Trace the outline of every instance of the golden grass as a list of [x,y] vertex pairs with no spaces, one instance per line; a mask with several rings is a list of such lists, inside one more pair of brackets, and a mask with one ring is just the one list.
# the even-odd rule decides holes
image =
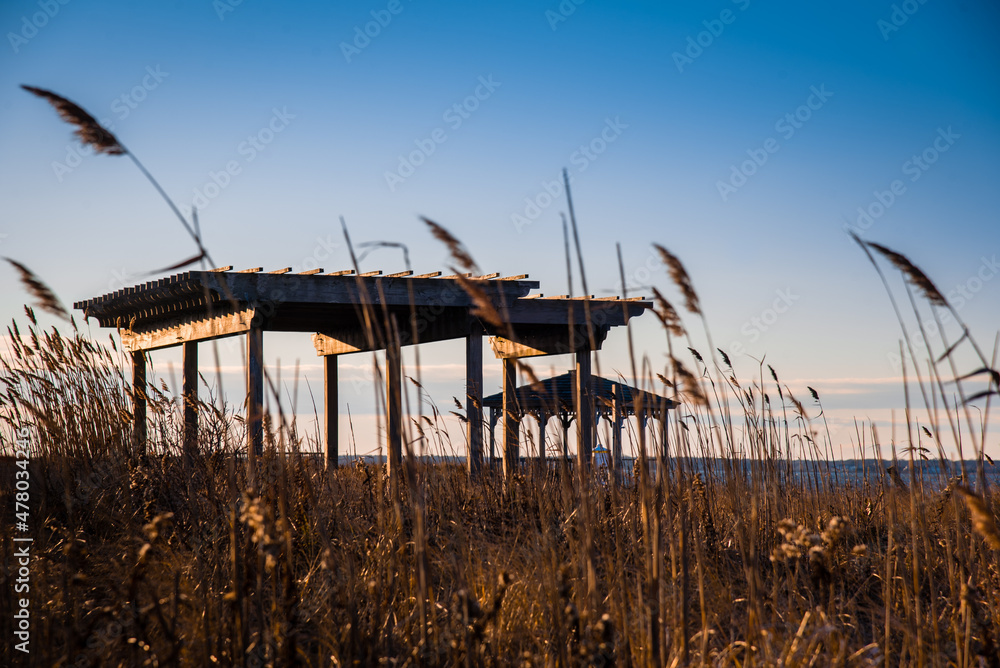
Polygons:
[[[471,483],[460,465],[413,462],[395,498],[380,466],[359,463],[326,473],[319,462],[298,452],[304,441],[288,427],[272,426],[256,489],[249,488],[244,468],[233,455],[244,438],[242,421],[203,403],[200,447],[192,458],[181,457],[181,407],[164,388],[150,388],[151,456],[141,461],[129,457],[129,387],[117,352],[74,331],[69,337],[33,323],[9,328],[11,347],[3,361],[2,430],[32,423],[33,660],[44,665],[372,665],[382,661],[413,665],[865,665],[987,665],[996,658],[1000,572],[994,543],[998,497],[918,478],[904,489],[881,480],[835,482],[819,463],[803,478],[790,477],[783,461],[787,427],[758,402],[746,403],[740,456],[714,451],[703,407],[687,428],[677,428],[668,465],[628,486],[590,484],[566,468],[544,472],[526,469],[505,485],[493,469]],[[716,454],[711,466],[695,471],[693,457]],[[0,503],[10,509],[12,486],[4,483]],[[4,614],[0,632],[11,638],[11,615]],[[3,563],[12,563],[12,545],[5,540]],[[13,481],[12,464],[6,461],[0,476]]]

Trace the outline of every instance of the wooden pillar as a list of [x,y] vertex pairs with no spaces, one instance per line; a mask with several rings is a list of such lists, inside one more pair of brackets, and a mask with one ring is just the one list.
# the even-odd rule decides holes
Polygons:
[[576,352],[576,394],[577,422],[578,457],[582,466],[588,465],[592,459],[594,428],[594,409],[591,382],[591,352],[586,350]]
[[490,411],[489,434],[489,455],[491,464],[495,461],[496,453],[495,426],[499,420],[500,414],[497,408],[491,406]]
[[468,445],[467,463],[469,475],[474,476],[478,475],[482,469],[483,457],[483,423],[482,394],[483,380],[482,329],[478,322],[474,322],[466,339],[466,406]]
[[146,388],[146,355],[145,351],[140,350],[132,352],[133,379],[132,384],[133,425],[132,441],[133,453],[135,457],[146,457],[147,433],[146,417],[147,411]]
[[669,418],[669,414],[665,400],[660,402],[661,405],[660,410],[661,446],[661,460],[665,465],[669,456],[668,438]]
[[338,404],[339,398],[338,375],[338,355],[333,355],[323,355],[324,373],[324,464],[325,469],[337,468],[339,464],[339,423]]
[[503,442],[503,463],[505,479],[510,480],[517,469],[519,458],[518,441],[520,416],[517,404],[516,389],[516,358],[504,358],[503,363],[503,417],[504,421]]
[[572,420],[571,416],[564,414],[560,416],[560,420],[562,427],[563,434],[562,443],[562,456],[564,460],[568,458],[568,444],[569,426]]
[[616,385],[615,393],[613,398],[611,431],[612,433],[612,456],[613,468],[616,480],[620,480],[622,472],[622,439],[623,417],[623,403],[622,390],[620,385]]
[[183,394],[182,398],[183,404],[183,448],[186,455],[193,454],[197,448],[198,428],[198,344],[195,340],[183,343]]
[[401,386],[401,352],[397,341],[388,343],[385,360],[387,421],[386,428],[387,439],[386,447],[390,480],[398,480],[397,476],[401,473],[402,455],[402,409]]
[[252,327],[247,333],[247,453],[251,481],[254,485],[257,466],[257,457],[263,453],[263,330],[259,327]]

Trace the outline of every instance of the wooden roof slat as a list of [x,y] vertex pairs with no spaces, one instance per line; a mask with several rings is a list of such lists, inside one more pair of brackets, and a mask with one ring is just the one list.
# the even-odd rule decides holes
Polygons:
[[441,277],[442,280],[456,279],[460,277],[469,278],[473,275],[470,273],[464,273],[462,274],[455,274]]
[[385,275],[386,278],[403,277],[407,277],[413,274],[412,269],[407,271],[399,272]]
[[375,270],[377,271],[373,271],[361,273],[360,273],[356,276],[361,277],[381,276],[382,272],[381,270]]
[[509,281],[522,280],[528,278],[530,274],[522,274],[500,278],[497,280],[504,281]]
[[227,265],[227,266],[211,269],[207,271],[214,272],[224,272],[229,271],[233,269],[233,265]]
[[539,294],[529,295],[521,298],[521,299],[526,300],[539,299],[544,297],[544,294],[540,293]]
[[496,273],[486,274],[480,276],[472,277],[478,280],[488,280],[497,278],[501,274],[498,272],[494,272]]
[[322,273],[325,270],[322,268],[316,268],[314,269],[298,272],[298,275],[313,275]]
[[253,267],[255,268],[250,268],[242,270],[238,270],[238,271],[234,273],[257,273],[262,271],[264,267]]
[[412,278],[418,279],[427,278],[435,278],[441,276],[442,272],[440,271],[431,272],[419,275],[412,276]]
[[350,275],[354,274],[355,269],[348,269],[344,270],[336,271],[325,274],[327,276],[343,276]]
[[266,273],[278,275],[279,274],[285,274],[290,272],[292,268],[290,267],[287,267],[273,271],[269,272]]

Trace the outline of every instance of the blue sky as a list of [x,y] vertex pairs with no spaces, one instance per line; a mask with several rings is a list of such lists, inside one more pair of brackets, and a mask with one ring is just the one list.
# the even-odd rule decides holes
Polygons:
[[[854,416],[885,420],[903,405],[899,366],[892,363],[900,332],[877,276],[843,230],[847,222],[860,227],[862,235],[905,253],[946,291],[965,295],[960,312],[988,349],[997,330],[1000,286],[992,260],[1000,251],[995,190],[1000,152],[998,9],[988,2],[761,3],[751,0],[687,3],[682,9],[640,2],[433,3],[410,0],[345,3],[186,2],[152,3],[8,1],[0,9],[0,197],[0,251],[38,272],[68,304],[143,280],[144,273],[192,255],[192,244],[162,201],[127,159],[91,155],[44,103],[17,88],[22,83],[53,89],[106,120],[182,207],[199,202],[207,247],[221,265],[339,269],[349,266],[336,217],[345,215],[355,241],[392,240],[406,243],[417,271],[444,269],[447,255],[417,219],[422,214],[439,221],[465,242],[484,271],[532,274],[547,295],[566,292],[560,220],[564,199],[545,197],[564,166],[570,171],[591,293],[618,293],[617,240],[637,295],[653,284],[681,303],[649,245],[660,242],[682,258],[702,298],[716,345],[734,353],[739,372],[750,375],[763,355],[803,397],[807,383],[819,389],[841,425]],[[460,343],[429,346],[421,358],[439,405],[461,392]],[[268,358],[290,368],[297,359],[315,389],[319,366],[307,337],[268,337]],[[657,366],[664,362],[662,338],[651,315],[634,324],[635,340]],[[628,368],[623,334],[616,332],[598,359],[605,376]],[[24,298],[12,270],[5,270],[0,315],[18,316]],[[344,393],[359,421],[372,412],[372,391],[360,382]],[[364,260],[364,269],[402,270],[402,254],[381,249]],[[240,390],[238,350],[223,351],[233,390]],[[175,351],[153,356],[158,370],[176,363]],[[488,392],[498,381],[498,363],[487,366]],[[569,360],[556,358],[537,363],[561,372]],[[343,363],[367,367],[361,356]]]

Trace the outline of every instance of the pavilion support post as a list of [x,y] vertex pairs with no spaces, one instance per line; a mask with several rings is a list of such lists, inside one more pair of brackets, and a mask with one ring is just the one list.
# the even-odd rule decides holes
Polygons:
[[503,363],[503,417],[504,421],[503,442],[503,464],[505,480],[510,481],[516,471],[519,458],[518,443],[520,416],[517,404],[516,391],[516,358],[504,358]]
[[483,378],[482,329],[478,322],[474,322],[466,339],[466,410],[468,437],[468,455],[467,460],[468,472],[471,477],[475,477],[480,474],[483,463],[483,417],[482,398]]
[[259,327],[252,327],[247,334],[247,453],[251,485],[255,484],[257,468],[257,458],[263,454],[263,405],[264,401],[263,382],[263,330]]
[[582,467],[588,466],[592,458],[594,429],[594,404],[591,383],[591,353],[588,349],[576,352],[576,391],[577,423],[578,458]]
[[569,459],[568,458],[569,427],[572,419],[568,414],[564,413],[560,417],[560,422],[562,426],[562,456],[563,460]]
[[324,464],[325,469],[337,468],[339,463],[339,416],[338,412],[339,390],[338,383],[339,379],[338,356],[334,355],[323,355],[324,375]]
[[146,417],[147,411],[146,388],[146,353],[142,350],[132,351],[132,367],[133,373],[132,388],[133,421],[132,444],[133,455],[139,458],[146,457],[147,431]]
[[623,418],[623,400],[621,390],[616,387],[615,394],[613,398],[611,434],[612,436],[612,460],[615,480],[620,482],[622,474],[622,440]]
[[402,413],[401,382],[401,353],[398,340],[388,342],[386,350],[385,374],[386,378],[386,430],[387,438],[386,447],[390,481],[398,481],[401,473],[402,455]]
[[489,454],[491,466],[495,462],[496,456],[496,450],[495,427],[498,421],[499,421],[500,413],[496,408],[492,407],[490,409],[489,436]]
[[191,455],[197,450],[198,428],[198,342],[190,341],[183,344],[183,447],[186,457]]
[[664,466],[666,466],[669,456],[668,430],[669,428],[669,412],[664,404],[660,409],[660,420],[659,418],[661,434],[661,460]]

